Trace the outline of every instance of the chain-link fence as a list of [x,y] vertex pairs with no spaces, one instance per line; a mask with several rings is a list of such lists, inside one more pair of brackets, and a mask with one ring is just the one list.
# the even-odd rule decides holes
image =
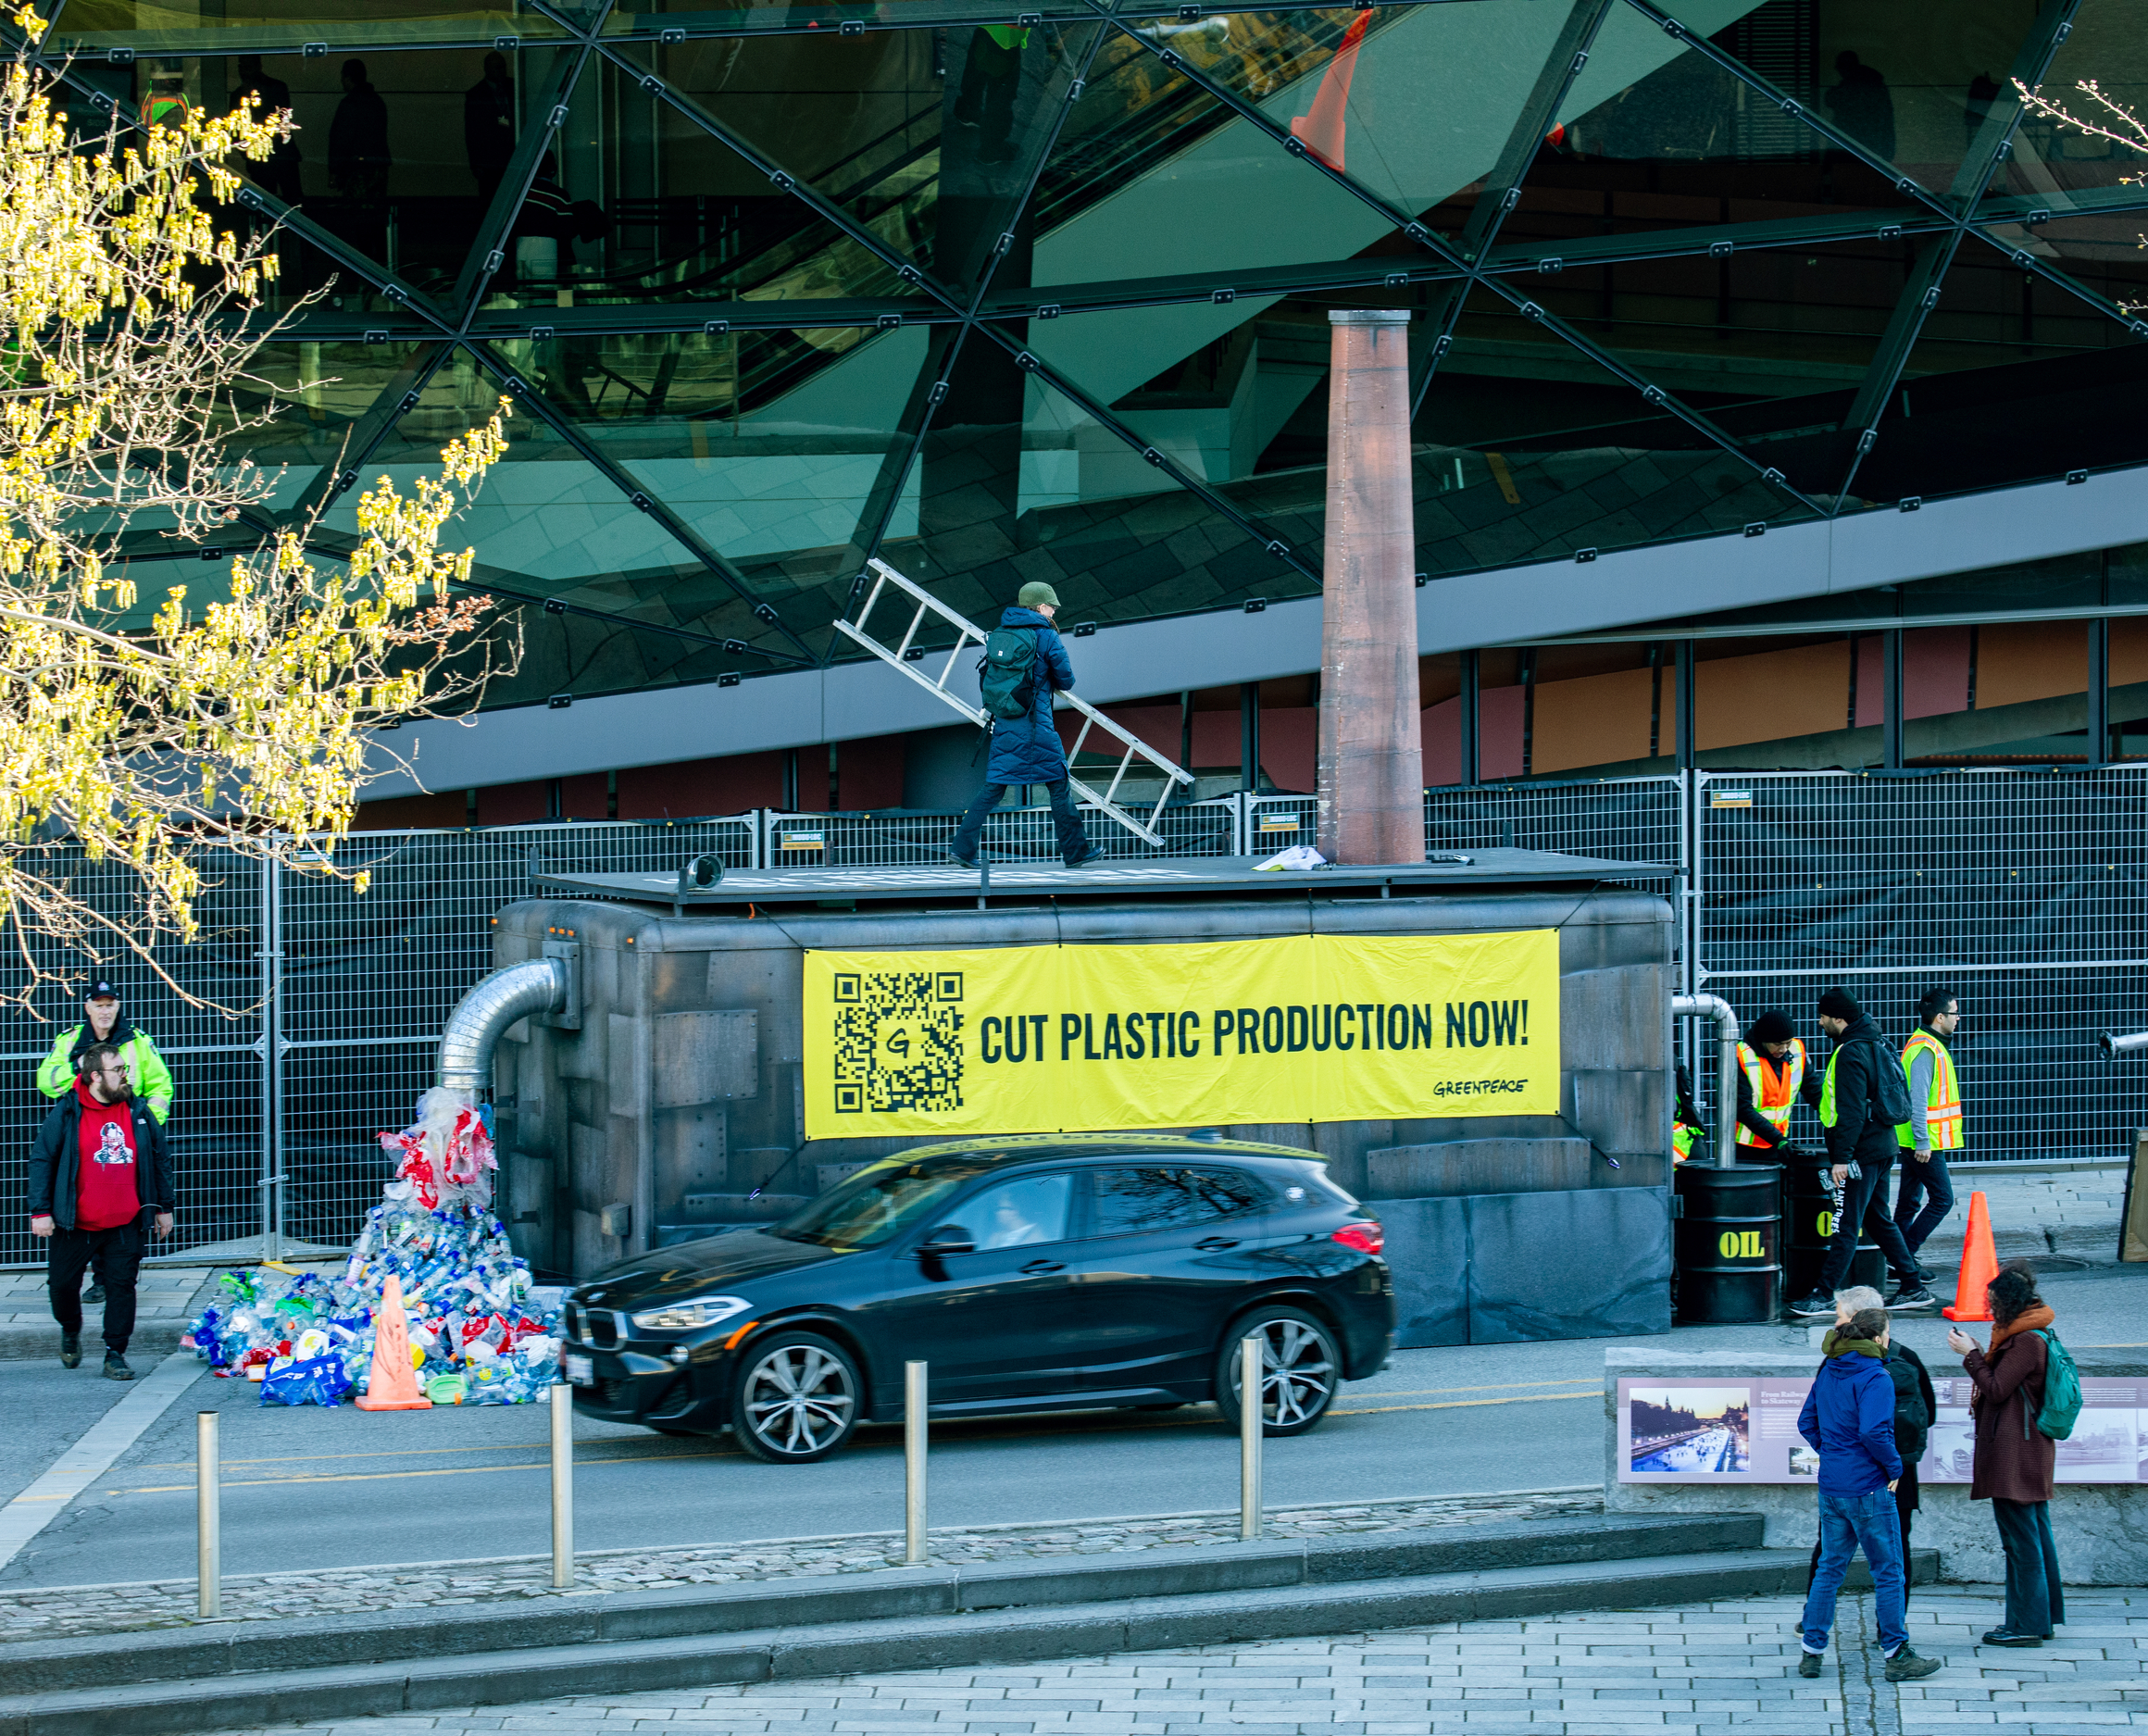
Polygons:
[[[1954,989],[1967,1016],[1955,1045],[1971,1118],[1967,1158],[2113,1155],[2148,1117],[2148,1067],[2100,1061],[2095,1033],[2148,1022],[2148,768],[2072,772],[1695,774],[1431,791],[1425,799],[1428,850],[1542,849],[1651,865],[1633,879],[1672,896],[1680,913],[1681,981],[1725,996],[1744,1018],[1779,1005],[1814,1039],[1813,1005],[1820,989],[1842,982],[1898,1041],[1927,986]],[[950,811],[809,815],[763,812],[712,819],[357,834],[338,848],[338,865],[372,873],[362,899],[344,882],[203,853],[202,939],[171,954],[174,979],[231,1014],[193,1007],[144,968],[115,966],[127,1016],[151,1035],[173,1071],[181,1210],[175,1251],[259,1233],[335,1244],[352,1237],[388,1172],[376,1134],[404,1125],[431,1077],[442,1022],[491,962],[493,915],[532,890],[531,870],[666,871],[706,853],[731,867],[909,865],[940,861],[959,817]],[[1307,797],[1232,795],[1167,809],[1161,852],[1090,813],[1091,835],[1114,856],[1261,855],[1312,838],[1314,803]],[[30,1082],[37,1063],[81,1016],[80,1004],[55,993],[39,999],[49,1024],[16,1016],[3,1055],[19,1082],[0,1098],[0,1264],[37,1259],[23,1210],[28,1149],[48,1101]],[[984,848],[1006,859],[1049,859],[1055,846],[1048,807],[998,809],[988,821]],[[120,873],[55,846],[47,866],[108,909],[123,910],[131,894]],[[1714,1069],[1694,1068],[1705,1105]]]

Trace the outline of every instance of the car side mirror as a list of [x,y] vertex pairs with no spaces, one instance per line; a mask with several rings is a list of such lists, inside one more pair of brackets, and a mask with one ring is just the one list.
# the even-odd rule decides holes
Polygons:
[[976,1245],[972,1232],[961,1225],[950,1223],[941,1226],[930,1231],[918,1249],[918,1255],[926,1257],[939,1257],[954,1255],[965,1255],[975,1251]]

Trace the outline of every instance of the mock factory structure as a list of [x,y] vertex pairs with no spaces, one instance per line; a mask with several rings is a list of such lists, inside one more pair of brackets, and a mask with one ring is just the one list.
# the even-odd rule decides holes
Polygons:
[[[1665,1331],[1670,1323],[1672,911],[1659,896],[1606,883],[1635,866],[1506,848],[1428,859],[1420,814],[1404,315],[1334,316],[1318,854],[1268,872],[1250,858],[1159,860],[1070,868],[1033,861],[722,872],[702,860],[671,874],[533,874],[548,895],[510,905],[495,921],[495,970],[463,1002],[442,1041],[442,1085],[493,1093],[507,1218],[517,1252],[541,1270],[582,1280],[616,1261],[739,1223],[770,1222],[862,1163],[941,1138],[1215,1130],[1319,1152],[1334,1182],[1376,1205],[1386,1233],[1404,1346]],[[958,620],[955,654],[929,684],[973,721],[980,716],[946,684],[971,629]],[[1161,755],[1129,738],[1129,751],[1182,777]],[[1115,822],[1143,832],[1147,822],[1106,803]]]

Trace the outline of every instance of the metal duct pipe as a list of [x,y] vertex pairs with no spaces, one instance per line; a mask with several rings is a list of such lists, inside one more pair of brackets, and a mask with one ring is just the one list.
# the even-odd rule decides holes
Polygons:
[[439,1042],[437,1083],[475,1097],[491,1088],[494,1048],[501,1034],[518,1018],[564,1009],[569,991],[569,967],[563,957],[544,957],[493,969],[472,987],[450,1015]]
[[2148,1051],[2148,1031],[2121,1034],[2106,1030],[2101,1033],[2098,1040],[2103,1055],[2108,1059]]
[[1718,1116],[1716,1167],[1726,1169],[1736,1165],[1736,1049],[1741,1037],[1737,1015],[1728,1003],[1715,994],[1674,995],[1671,1000],[1672,1017],[1712,1017],[1717,1023],[1719,1052],[1718,1082]]

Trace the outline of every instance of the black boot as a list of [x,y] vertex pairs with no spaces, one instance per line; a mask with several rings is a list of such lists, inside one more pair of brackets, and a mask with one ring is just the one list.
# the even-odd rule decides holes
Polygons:
[[134,1377],[134,1372],[127,1363],[122,1353],[107,1349],[104,1359],[103,1371],[106,1378],[122,1381],[131,1380]]
[[102,1304],[106,1299],[106,1292],[101,1282],[93,1281],[81,1296],[85,1305],[94,1305]]
[[71,1369],[79,1367],[81,1359],[81,1336],[79,1332],[62,1332],[60,1356],[63,1367]]

